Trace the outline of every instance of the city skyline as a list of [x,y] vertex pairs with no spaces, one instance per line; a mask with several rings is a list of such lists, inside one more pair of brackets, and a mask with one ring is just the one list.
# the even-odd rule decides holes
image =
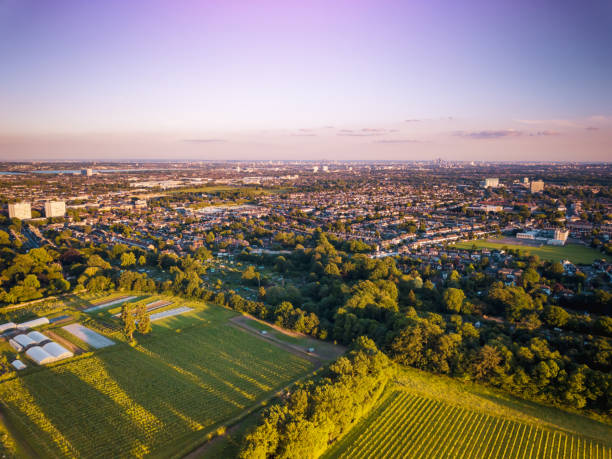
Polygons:
[[571,2],[466,2],[334,2],[221,2],[119,2],[91,3],[65,0],[49,4],[6,0],[0,3],[0,57],[7,66],[0,76],[0,160],[14,160],[223,159],[379,159],[514,160],[607,161],[612,150],[612,48],[612,5],[600,0],[582,6]]

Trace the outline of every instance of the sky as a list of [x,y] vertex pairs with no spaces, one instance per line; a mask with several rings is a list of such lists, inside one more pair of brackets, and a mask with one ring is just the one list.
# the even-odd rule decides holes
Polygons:
[[407,160],[423,159],[474,160],[612,161],[612,3],[608,0],[410,0],[241,0],[103,0],[0,0],[0,160],[283,159],[327,160],[368,159]]

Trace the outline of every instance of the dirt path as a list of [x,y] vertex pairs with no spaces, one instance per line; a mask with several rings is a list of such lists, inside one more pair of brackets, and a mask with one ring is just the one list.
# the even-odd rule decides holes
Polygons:
[[221,435],[217,436],[203,444],[187,455],[182,459],[195,459],[200,457],[212,448],[218,443],[224,440],[227,436],[232,434],[238,430],[242,422],[242,420],[228,429]]
[[252,334],[260,339],[271,343],[297,356],[308,360],[315,365],[315,370],[323,364],[325,360],[321,357],[314,353],[309,353],[302,347],[290,344],[275,337],[269,334],[265,335],[262,335],[259,330],[251,326],[243,320],[245,316],[238,316],[230,319],[230,325],[236,326]]
[[[323,362],[327,362],[335,360],[347,351],[346,347],[324,341],[319,340],[309,335],[304,334],[287,330],[278,326],[261,320],[249,315],[241,315],[230,319],[230,323],[234,323],[245,329],[256,333],[259,338],[269,340],[281,345],[286,349],[302,357],[312,357]],[[262,335],[260,330],[253,322],[260,323],[265,326],[271,328],[275,331],[289,337],[298,339],[303,342],[299,344],[293,344],[277,337],[272,333]],[[314,352],[310,353],[306,352],[308,348],[315,348]]]
[[[311,338],[310,336],[305,334],[290,330],[285,329],[275,324],[266,322],[265,321],[250,315],[243,315],[238,317],[242,319],[245,318],[251,319],[250,320],[258,322],[279,332],[285,335],[296,338]],[[239,319],[238,318],[233,319]]]

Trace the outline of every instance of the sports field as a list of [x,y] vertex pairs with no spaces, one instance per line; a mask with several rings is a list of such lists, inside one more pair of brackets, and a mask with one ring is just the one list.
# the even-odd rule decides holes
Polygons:
[[195,438],[204,439],[204,431],[215,428],[217,424],[238,415],[272,392],[311,370],[311,363],[228,323],[234,312],[211,306],[180,316],[171,317],[155,323],[152,335],[141,340],[135,348],[123,343],[89,354],[0,383],[0,399],[13,427],[19,430],[41,457],[75,456],[82,457],[140,457],[152,453],[167,456]]
[[513,398],[485,388],[407,369],[400,383],[391,387],[373,411],[350,431],[325,454],[325,458],[408,457],[462,457],[485,458],[524,457],[559,458],[612,458],[612,427],[594,420],[555,409]]
[[470,249],[474,246],[479,249],[487,248],[490,249],[502,249],[502,248],[519,250],[523,254],[537,255],[542,259],[555,262],[567,259],[576,264],[592,264],[596,259],[609,258],[600,252],[590,247],[573,244],[569,244],[565,246],[551,246],[533,247],[522,245],[514,245],[502,242],[497,242],[494,240],[474,240],[457,243],[453,246],[462,249]]

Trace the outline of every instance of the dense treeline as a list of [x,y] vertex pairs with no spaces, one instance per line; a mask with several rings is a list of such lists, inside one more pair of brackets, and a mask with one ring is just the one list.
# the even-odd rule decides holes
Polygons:
[[388,358],[378,350],[372,340],[362,337],[357,339],[353,350],[329,366],[329,370],[322,376],[299,385],[293,389],[283,402],[272,406],[265,411],[259,424],[246,438],[239,456],[244,459],[264,459],[269,457],[284,458],[317,458],[335,441],[352,427],[372,406],[378,399],[392,374],[392,366]]
[[[567,275],[558,263],[543,263],[537,257],[521,258],[515,255],[512,269],[522,269],[522,277],[507,285],[486,274],[486,256],[461,272],[453,271],[444,279],[430,265],[401,259],[402,271],[394,258],[373,259],[336,237],[317,230],[313,235],[300,239],[293,250],[283,255],[243,253],[238,256],[240,261],[266,266],[280,274],[286,281],[276,284],[250,266],[242,274],[242,283],[259,288],[257,301],[247,299],[220,283],[213,286],[204,281],[211,251],[202,246],[188,256],[180,257],[169,251],[145,251],[118,244],[110,248],[103,246],[74,249],[35,249],[26,254],[6,242],[1,254],[11,254],[3,260],[0,294],[3,302],[17,302],[71,290],[97,292],[116,290],[171,294],[208,301],[273,322],[281,326],[320,338],[351,344],[357,337],[367,336],[396,361],[429,371],[483,381],[520,395],[561,405],[607,412],[612,409],[612,321],[612,294],[603,288],[582,291],[586,278],[580,273]],[[556,291],[561,283],[579,292],[571,297],[548,295],[543,290]],[[144,268],[165,272],[166,280],[155,281],[144,272]],[[606,287],[605,280],[595,280],[599,286]]]
[[[611,294],[600,289],[588,296],[587,309],[604,315],[594,318],[576,313],[552,302],[551,297],[541,292],[541,286],[558,283],[561,278],[558,265],[542,263],[535,257],[520,262],[525,274],[515,285],[506,285],[487,276],[477,267],[471,267],[464,276],[454,271],[442,282],[428,264],[423,270],[416,266],[408,275],[402,275],[392,258],[376,260],[362,255],[351,255],[339,250],[341,244],[321,232],[314,236],[313,248],[299,248],[281,262],[265,257],[243,254],[243,260],[270,265],[296,281],[294,285],[268,287],[264,298],[269,308],[284,301],[288,301],[315,315],[319,321],[318,335],[348,344],[361,334],[370,337],[398,362],[426,370],[486,382],[522,396],[562,405],[608,412],[612,407],[612,346],[610,342],[610,318],[605,315],[612,307]],[[563,277],[563,283],[583,282],[579,275],[573,278]],[[495,317],[495,321],[482,320],[487,313]]]

